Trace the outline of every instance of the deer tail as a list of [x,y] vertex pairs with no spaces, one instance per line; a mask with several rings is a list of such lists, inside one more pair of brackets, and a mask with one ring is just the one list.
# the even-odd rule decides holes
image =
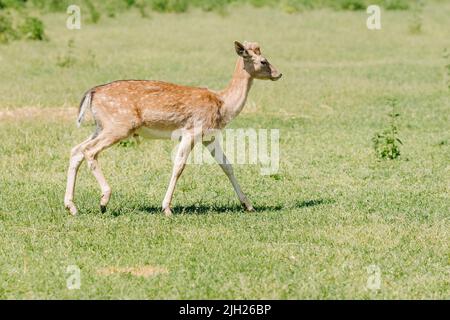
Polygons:
[[86,111],[88,107],[91,108],[92,98],[93,91],[91,90],[89,90],[83,97],[80,103],[77,121],[77,126],[80,127],[81,123],[82,122],[85,115]]

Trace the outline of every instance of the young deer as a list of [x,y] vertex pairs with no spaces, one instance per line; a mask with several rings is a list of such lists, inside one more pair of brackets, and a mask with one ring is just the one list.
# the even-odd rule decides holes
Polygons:
[[[100,152],[132,134],[138,134],[154,138],[170,138],[173,131],[182,129],[182,135],[175,159],[172,174],[166,194],[162,203],[162,210],[167,216],[172,214],[170,206],[176,183],[182,172],[189,154],[200,135],[202,136],[209,130],[222,129],[239,114],[243,107],[254,79],[277,80],[282,76],[261,54],[259,45],[254,42],[234,43],[238,58],[232,79],[227,88],[217,92],[205,88],[189,87],[158,81],[134,80],[122,80],[98,86],[88,90],[81,101],[77,123],[80,125],[87,108],[91,109],[97,128],[93,135],[72,149],[71,153],[64,204],[66,209],[73,215],[77,214],[77,209],[73,201],[75,184],[78,169],[84,159],[98,182],[102,192],[100,210],[105,213],[111,194],[111,189],[101,171],[97,158]],[[221,151],[220,146],[215,145],[213,149],[208,148],[215,158],[214,151],[223,155],[221,159],[216,159],[229,179],[241,203],[247,211],[252,211],[253,207],[241,189],[234,175],[231,165]],[[201,126],[201,132],[194,129]],[[205,147],[211,146],[204,142]]]

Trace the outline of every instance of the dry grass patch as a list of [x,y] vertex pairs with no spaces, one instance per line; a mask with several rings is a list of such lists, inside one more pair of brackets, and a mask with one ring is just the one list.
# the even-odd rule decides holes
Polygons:
[[166,274],[169,272],[166,268],[155,266],[142,266],[138,267],[107,267],[97,270],[97,273],[101,275],[125,274],[130,274],[134,276],[138,276],[147,278],[153,276],[161,274]]

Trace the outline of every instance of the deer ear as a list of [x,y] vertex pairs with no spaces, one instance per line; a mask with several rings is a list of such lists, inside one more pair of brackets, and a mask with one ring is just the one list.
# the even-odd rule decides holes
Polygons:
[[244,45],[237,41],[234,42],[236,52],[239,56],[243,57],[248,56],[248,53],[244,46]]

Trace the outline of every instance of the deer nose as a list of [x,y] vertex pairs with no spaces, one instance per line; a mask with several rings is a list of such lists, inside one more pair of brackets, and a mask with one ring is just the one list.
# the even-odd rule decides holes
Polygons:
[[271,80],[274,81],[278,80],[282,77],[282,73],[280,73],[277,75],[272,77]]

